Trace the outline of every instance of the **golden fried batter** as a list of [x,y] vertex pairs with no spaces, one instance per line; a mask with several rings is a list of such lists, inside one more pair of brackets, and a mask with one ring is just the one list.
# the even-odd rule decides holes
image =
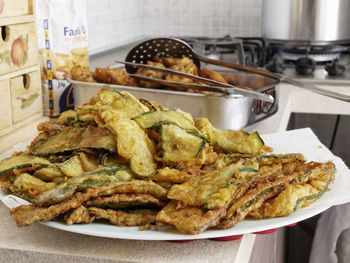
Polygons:
[[217,228],[224,229],[231,228],[237,223],[242,220],[253,210],[258,209],[262,205],[264,201],[278,194],[294,179],[302,175],[299,172],[294,174],[280,177],[279,175],[275,180],[271,181],[266,178],[263,179],[253,187],[249,190],[241,197],[237,200],[228,208],[226,216],[223,218]]
[[99,197],[90,201],[86,202],[86,206],[91,206],[103,208],[107,208],[118,209],[127,207],[140,206],[152,206],[163,207],[167,204],[165,202],[158,199],[151,195],[147,194],[113,194],[115,195],[104,197]]
[[73,66],[70,72],[73,80],[89,82],[96,82],[93,76],[93,74],[89,69],[89,68],[78,65],[77,66]]
[[207,68],[204,68],[199,70],[199,76],[220,82],[224,83],[228,83],[227,82],[221,74],[215,71],[211,70]]
[[[167,65],[172,65],[167,68],[177,71],[192,75],[198,76],[198,67],[194,64],[192,60],[187,57],[182,57],[184,58],[177,58],[173,59],[175,63],[170,63]],[[191,79],[186,77],[181,77],[177,75],[167,75],[165,78],[166,80],[180,82],[187,83],[191,83],[195,82]]]
[[77,193],[73,196],[55,205],[47,207],[39,207],[31,205],[22,205],[18,207],[11,209],[10,212],[11,215],[14,219],[18,226],[25,226],[30,225],[36,222],[48,221],[56,217],[65,212],[78,207],[86,201],[91,198],[97,198],[98,192],[93,189],[87,189],[86,192],[81,192]]
[[192,175],[186,172],[171,168],[167,167],[166,167],[162,169],[158,169],[156,174],[151,179],[157,182],[165,182],[178,183],[182,183],[186,181],[190,178],[192,177]]
[[141,226],[148,225],[155,222],[156,215],[157,211],[147,209],[143,209],[130,211],[113,210],[109,209],[103,209],[95,207],[91,207],[87,208],[81,206],[74,210],[71,215],[66,218],[66,223],[69,225],[76,223],[85,223],[94,221],[96,219],[107,219],[111,224],[122,227],[127,226]]
[[217,170],[209,171],[204,176],[195,176],[180,185],[175,185],[169,190],[168,197],[170,199],[178,200],[186,205],[195,206],[205,206],[211,209],[215,209],[223,207],[226,207],[227,203],[234,197],[235,193],[241,184],[242,182],[236,179],[236,175],[244,166],[243,160],[239,162]]
[[[159,79],[163,79],[165,78],[165,74],[161,72],[152,70],[153,69],[139,68],[136,73],[137,75],[154,78]],[[154,82],[153,82],[141,80],[139,81],[141,86],[147,88],[158,88],[162,85],[161,84]],[[161,63],[154,62],[150,61],[147,61],[147,65],[148,65],[161,68],[165,68],[165,66]]]
[[309,178],[320,177],[317,179],[309,180],[309,183],[303,184],[292,184],[287,186],[279,195],[274,198],[269,200],[263,204],[260,208],[255,210],[250,213],[250,215],[257,219],[275,217],[286,216],[293,212],[299,208],[305,207],[309,205],[318,199],[324,191],[326,191],[329,184],[334,178],[335,169],[332,163],[329,162],[325,164],[318,164],[318,166],[314,167],[310,174],[306,173]]
[[95,78],[98,82],[121,85],[126,85],[130,83],[128,73],[124,70],[117,68],[112,68],[106,67],[108,68],[102,68],[96,67],[95,70],[94,74]]
[[173,200],[164,208],[158,213],[156,219],[157,225],[172,225],[176,227],[179,231],[189,234],[198,234],[211,227],[216,226],[221,218],[226,214],[226,210],[224,208],[220,208],[215,210],[209,210],[203,209],[199,207],[193,206],[178,207],[179,203]]

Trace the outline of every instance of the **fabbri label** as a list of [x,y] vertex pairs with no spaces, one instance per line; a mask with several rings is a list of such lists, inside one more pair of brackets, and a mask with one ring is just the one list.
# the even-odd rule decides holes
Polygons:
[[86,30],[84,25],[81,25],[79,28],[73,29],[69,27],[65,26],[64,29],[64,36],[73,36],[85,34],[84,35],[86,34]]

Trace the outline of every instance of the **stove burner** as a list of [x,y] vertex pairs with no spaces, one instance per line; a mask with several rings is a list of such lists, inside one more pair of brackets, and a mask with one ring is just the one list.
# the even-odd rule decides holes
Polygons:
[[284,72],[285,68],[283,64],[281,63],[280,59],[276,56],[275,56],[272,61],[267,64],[266,69],[270,71],[271,72],[275,73],[279,73],[280,74]]
[[337,59],[335,59],[331,64],[327,64],[325,68],[329,75],[332,76],[339,76],[343,75],[345,70],[345,66],[339,64]]
[[295,63],[295,68],[298,73],[298,74],[303,75],[311,75],[315,69],[316,64],[314,60],[308,57],[304,57],[297,59]]
[[309,54],[305,53],[304,54],[294,53],[290,53],[282,51],[280,51],[280,53],[281,57],[285,60],[288,60],[295,61],[301,58],[305,57],[306,54],[310,59],[312,59],[317,62],[323,62],[332,61],[339,58],[340,56],[340,52],[334,53],[313,54]]

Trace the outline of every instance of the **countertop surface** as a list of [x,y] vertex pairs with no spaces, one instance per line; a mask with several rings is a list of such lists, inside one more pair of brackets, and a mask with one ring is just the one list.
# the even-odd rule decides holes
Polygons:
[[[220,242],[208,240],[202,240],[186,243],[175,243],[164,241],[140,241],[103,238],[71,233],[55,229],[39,224],[28,227],[18,228],[10,216],[8,208],[0,203],[0,214],[2,221],[0,225],[0,262],[22,262],[26,261],[35,262],[151,262],[248,262],[251,253],[255,238],[253,234],[244,235],[241,239],[227,242]],[[350,103],[342,102],[291,86],[283,84],[279,86],[280,92],[279,110],[275,115],[246,128],[247,132],[257,130],[262,134],[271,133],[286,130],[291,112],[312,112],[336,114],[350,114]],[[107,53],[100,57],[93,56],[91,63],[92,67],[110,65],[111,58],[124,60],[124,54],[114,52]],[[334,86],[328,83],[321,83],[324,87],[350,95],[350,88],[347,83],[341,83]]]
[[174,243],[166,241],[140,241],[113,239],[83,235],[63,231],[51,228],[41,224],[35,224],[28,227],[18,228],[9,214],[9,209],[2,204],[0,206],[0,216],[2,219],[0,226],[0,232],[1,236],[0,243],[0,262],[25,262],[25,260],[34,256],[36,260],[30,262],[74,262],[152,262],[156,263],[171,262],[245,262],[243,261],[227,261],[229,258],[233,260],[238,257],[237,251],[245,251],[244,244],[248,244],[253,243],[254,235],[246,235],[240,240],[228,242],[219,242],[207,240],[185,243]]

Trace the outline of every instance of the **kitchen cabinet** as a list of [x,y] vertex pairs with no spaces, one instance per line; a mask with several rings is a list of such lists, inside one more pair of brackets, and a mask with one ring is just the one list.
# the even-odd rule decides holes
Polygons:
[[10,127],[11,123],[11,111],[10,98],[10,94],[9,81],[7,80],[0,80],[0,110],[2,114],[0,116],[0,130],[3,129]]
[[27,15],[31,13],[32,13],[32,1],[24,0],[0,0],[0,18],[5,17],[9,17]]
[[35,20],[32,0],[0,0],[0,108],[1,112],[0,121],[0,151],[10,148],[17,143],[25,139],[33,136],[36,132],[36,126],[41,122],[48,119],[42,116],[41,84],[38,51],[38,46],[35,27]]

